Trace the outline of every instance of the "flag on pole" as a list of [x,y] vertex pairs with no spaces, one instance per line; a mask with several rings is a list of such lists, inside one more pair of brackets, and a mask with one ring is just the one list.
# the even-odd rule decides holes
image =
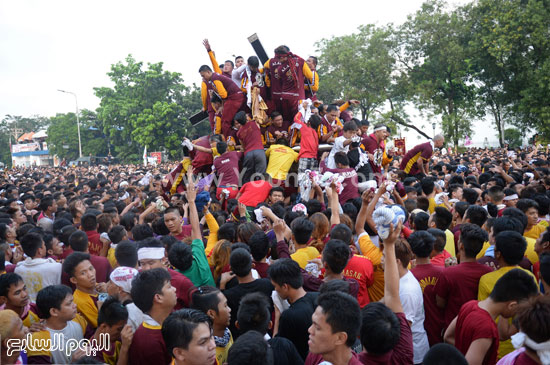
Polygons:
[[469,136],[467,134],[465,137],[465,146],[468,146],[472,144],[472,142]]
[[143,158],[143,162],[144,166],[147,166],[147,146],[144,147]]

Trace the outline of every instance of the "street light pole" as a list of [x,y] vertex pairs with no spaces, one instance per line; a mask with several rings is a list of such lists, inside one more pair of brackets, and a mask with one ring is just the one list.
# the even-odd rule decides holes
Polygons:
[[77,95],[73,92],[62,90],[58,89],[59,92],[70,94],[74,96],[75,98],[76,109],[77,127],[78,133],[79,153],[79,157],[82,157],[81,137],[80,131],[79,112],[78,104],[77,99]]
[[436,123],[434,122],[432,123],[433,131],[433,137],[435,137]]

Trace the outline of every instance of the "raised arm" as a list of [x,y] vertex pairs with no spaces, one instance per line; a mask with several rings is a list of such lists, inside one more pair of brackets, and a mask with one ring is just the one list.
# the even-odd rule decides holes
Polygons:
[[324,190],[326,191],[329,205],[329,207],[331,210],[331,217],[330,221],[331,227],[340,224],[340,218],[339,207],[338,194],[333,189],[333,185],[332,185]]
[[396,228],[392,224],[390,227],[390,234],[384,242],[385,261],[384,266],[384,292],[385,290],[384,302],[388,308],[389,308],[395,313],[399,313],[403,312],[403,309],[399,294],[399,276],[395,252],[395,244],[401,232],[402,226],[402,222],[399,222]]
[[202,236],[199,221],[198,214],[195,202],[196,197],[197,193],[193,179],[193,169],[189,168],[187,172],[188,183],[187,188],[187,198],[189,206],[189,218],[192,230],[191,235],[192,240],[198,239],[202,239]]

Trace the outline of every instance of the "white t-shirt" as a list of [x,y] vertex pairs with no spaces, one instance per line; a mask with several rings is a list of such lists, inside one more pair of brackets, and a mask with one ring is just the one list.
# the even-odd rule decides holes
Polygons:
[[426,332],[423,324],[425,317],[422,290],[419,283],[412,273],[409,271],[404,276],[400,278],[399,287],[399,294],[405,316],[410,323],[411,321],[411,327],[413,343],[414,357],[414,363],[417,364],[422,363],[423,359],[429,348],[429,344]]
[[[52,345],[51,349],[55,349],[54,351],[50,351],[51,359],[53,364],[68,364],[72,363],[72,354],[68,357],[65,350],[61,351],[61,349],[67,349],[67,342],[71,339],[78,341],[83,340],[83,330],[80,324],[74,321],[69,321],[64,329],[60,330],[55,330],[48,328],[47,329],[50,333],[50,337]],[[58,344],[57,341],[62,341],[63,345]]]
[[334,158],[335,154],[339,152],[344,152],[346,153],[346,155],[349,150],[349,143],[348,145],[344,147],[344,142],[348,139],[343,136],[341,136],[336,138],[333,146],[328,157],[327,166],[329,168],[333,169],[337,168]]
[[144,319],[144,315],[142,311],[133,303],[130,303],[126,305],[126,309],[128,310],[128,320],[127,324],[131,325],[132,328],[134,332],[136,331],[139,326],[143,323]]
[[29,295],[32,302],[35,302],[37,294],[41,289],[47,286],[61,284],[62,264],[57,262],[51,258],[42,258],[32,259],[27,257],[26,260],[19,262],[15,268],[14,272],[22,277],[27,289]]

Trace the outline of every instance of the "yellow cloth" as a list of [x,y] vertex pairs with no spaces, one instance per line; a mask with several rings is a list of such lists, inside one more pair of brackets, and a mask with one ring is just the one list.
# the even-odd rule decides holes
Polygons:
[[[535,240],[531,238],[523,237],[525,238],[527,243],[527,247],[525,253],[525,255],[531,263],[532,264],[533,264],[539,261],[539,257],[535,251],[535,246],[536,240]],[[479,259],[485,256],[485,254],[486,250],[490,247],[490,243],[489,242],[485,242],[481,250],[477,256],[476,255],[476,259]]]
[[216,359],[219,364],[223,364],[227,362],[227,358],[229,349],[230,349],[233,344],[233,338],[231,333],[230,335],[230,339],[226,346],[224,347],[220,347],[216,346]]
[[73,294],[74,302],[77,306],[77,310],[86,320],[94,329],[97,328],[98,312],[98,308],[95,301],[91,297],[98,297],[97,293],[94,295],[88,294],[78,289],[76,289]]
[[524,233],[524,237],[529,238],[536,240],[540,237],[541,233],[543,233],[546,229],[546,227],[540,223],[530,228],[532,229]]
[[40,319],[33,311],[29,310],[27,315],[25,319],[23,321],[23,325],[27,327],[29,327],[34,323],[40,323]]
[[485,256],[485,253],[487,249],[491,246],[489,242],[487,240],[483,245],[481,250],[476,257],[476,260],[478,260]]
[[291,148],[287,146],[283,145],[271,145],[266,151],[266,156],[269,158],[269,162],[266,171],[273,179],[285,180],[288,172],[294,162],[298,158],[298,153]]
[[293,254],[291,256],[292,259],[297,262],[302,269],[305,269],[305,267],[308,263],[308,261],[317,258],[319,255],[319,251],[314,247],[311,246],[299,249]]
[[433,214],[435,210],[436,204],[436,203],[434,198],[429,198],[429,207],[428,209],[430,214]]
[[115,249],[111,247],[110,247],[108,251],[107,258],[110,264],[113,269],[119,266],[115,256]]
[[542,226],[546,229],[550,224],[547,220],[542,220],[537,224]]
[[[518,266],[507,266],[499,269],[490,273],[488,273],[482,276],[479,283],[478,296],[479,301],[486,299],[492,291],[497,281],[504,275],[511,270],[519,268],[519,269],[523,270],[532,276],[536,284],[536,279],[534,275],[529,271],[522,268]],[[501,358],[515,350],[511,343],[511,340],[507,340],[505,341],[500,341],[498,352],[498,358]]]
[[448,229],[445,231],[446,237],[446,241],[445,248],[444,248],[452,257],[456,257],[456,252],[455,248],[454,237],[453,233],[449,230]]
[[206,222],[210,232],[208,237],[207,244],[205,250],[205,254],[208,260],[209,265],[212,267],[214,266],[211,253],[218,241],[218,234],[219,226],[216,220],[212,214],[208,213],[205,217]]
[[208,54],[212,64],[214,72],[219,74],[223,74],[223,72],[220,68],[213,51],[208,51]]
[[188,169],[191,164],[191,159],[189,158],[184,158],[181,162],[182,166],[182,169],[179,174],[172,186],[170,190],[170,194],[172,195],[176,193],[177,189],[183,178],[187,172]]
[[384,271],[381,262],[383,254],[381,249],[373,243],[368,234],[364,233],[359,238],[358,243],[362,255],[366,257],[372,262],[374,270],[373,277],[373,285],[367,288],[369,295],[370,301],[374,302],[378,301],[384,297]]

